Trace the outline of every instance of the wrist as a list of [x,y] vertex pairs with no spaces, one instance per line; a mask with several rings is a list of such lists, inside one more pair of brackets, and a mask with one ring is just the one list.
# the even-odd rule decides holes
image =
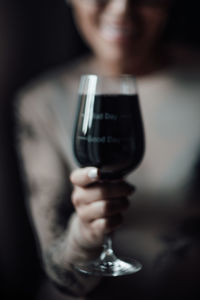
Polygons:
[[98,256],[100,253],[102,249],[102,241],[92,240],[88,237],[88,233],[86,228],[85,227],[81,222],[76,213],[75,212],[71,218],[69,226],[68,244],[70,245],[70,248],[74,250],[74,254],[76,253],[77,257],[75,258],[82,260],[88,260]]

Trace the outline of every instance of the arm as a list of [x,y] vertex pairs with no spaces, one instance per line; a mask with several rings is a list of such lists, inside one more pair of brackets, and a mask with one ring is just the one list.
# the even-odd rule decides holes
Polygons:
[[42,107],[35,105],[35,97],[30,95],[23,98],[18,104],[17,124],[18,148],[25,176],[24,176],[27,189],[27,205],[30,216],[38,241],[39,252],[47,274],[52,281],[64,291],[70,294],[79,295],[85,294],[93,289],[99,281],[99,279],[86,277],[74,271],[70,264],[80,259],[88,259],[92,255],[93,257],[95,251],[87,251],[80,246],[75,237],[76,227],[76,216],[73,212],[73,207],[71,203],[71,191],[72,187],[69,181],[69,171],[56,143],[48,130],[48,121],[46,117],[46,113],[42,114]]
[[[29,190],[28,204],[31,217],[38,241],[41,255],[45,268],[46,272],[54,283],[69,294],[76,295],[84,295],[93,290],[100,280],[98,277],[89,277],[82,275],[70,266],[78,261],[90,260],[98,255],[101,249],[102,242],[105,234],[113,230],[121,224],[121,212],[128,207],[128,203],[127,196],[133,191],[132,187],[123,181],[113,182],[101,182],[97,172],[95,176],[89,176],[92,168],[76,169],[70,176],[65,159],[62,156],[55,138],[55,129],[52,125],[52,120],[47,119],[47,112],[45,108],[43,115],[41,105],[33,105],[34,101],[37,97],[35,96],[31,99],[23,99],[19,111],[18,124],[20,124],[18,132],[19,140],[19,149],[21,154]],[[72,197],[73,207],[71,202]]]

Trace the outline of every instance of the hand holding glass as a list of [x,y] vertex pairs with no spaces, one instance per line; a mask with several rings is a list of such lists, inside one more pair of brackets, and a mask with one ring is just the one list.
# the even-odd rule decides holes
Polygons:
[[[144,138],[142,120],[140,110],[139,101],[136,88],[136,83],[135,78],[129,75],[110,76],[85,75],[81,77],[79,92],[79,103],[75,128],[74,140],[73,143],[75,156],[81,166],[94,166],[100,169],[101,177],[104,180],[109,180],[120,179],[128,173],[136,168],[142,159],[144,151]],[[131,274],[141,269],[141,264],[132,258],[125,261],[117,258],[113,252],[111,238],[107,236],[105,240],[104,249],[100,256],[97,260],[84,264],[77,264],[76,268],[80,271],[87,274],[106,276],[117,276]]]

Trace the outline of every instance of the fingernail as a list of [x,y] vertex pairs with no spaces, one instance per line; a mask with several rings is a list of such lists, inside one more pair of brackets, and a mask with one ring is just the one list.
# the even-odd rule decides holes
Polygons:
[[90,179],[94,179],[93,180],[98,178],[98,169],[96,168],[90,168],[90,170],[88,172],[88,176]]

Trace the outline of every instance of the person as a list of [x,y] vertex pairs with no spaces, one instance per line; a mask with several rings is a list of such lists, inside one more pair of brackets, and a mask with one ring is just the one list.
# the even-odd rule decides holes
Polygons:
[[[23,169],[27,195],[27,206],[30,213],[30,219],[37,238],[38,249],[46,274],[53,285],[49,284],[47,290],[51,291],[54,285],[63,293],[64,297],[80,297],[95,299],[147,299],[171,299],[172,295],[179,299],[184,296],[199,292],[199,232],[198,228],[199,212],[199,190],[198,186],[199,170],[200,120],[199,116],[200,104],[199,70],[181,62],[182,57],[175,60],[172,54],[172,48],[167,41],[166,34],[174,4],[172,0],[106,0],[71,0],[67,2],[71,7],[78,30],[91,50],[89,54],[56,71],[51,72],[31,83],[20,92],[16,103],[17,137],[17,146]],[[145,131],[146,149],[144,158],[140,166],[125,179],[112,182],[101,181],[101,171],[94,167],[78,168],[74,160],[71,148],[73,128],[77,103],[77,94],[80,75],[93,73],[110,75],[131,74],[137,77],[138,89]],[[113,238],[114,247],[120,255],[137,257],[144,265],[143,270],[134,275],[116,278],[105,278],[83,275],[71,266],[78,261],[89,261],[100,253],[105,234],[115,231]]]

